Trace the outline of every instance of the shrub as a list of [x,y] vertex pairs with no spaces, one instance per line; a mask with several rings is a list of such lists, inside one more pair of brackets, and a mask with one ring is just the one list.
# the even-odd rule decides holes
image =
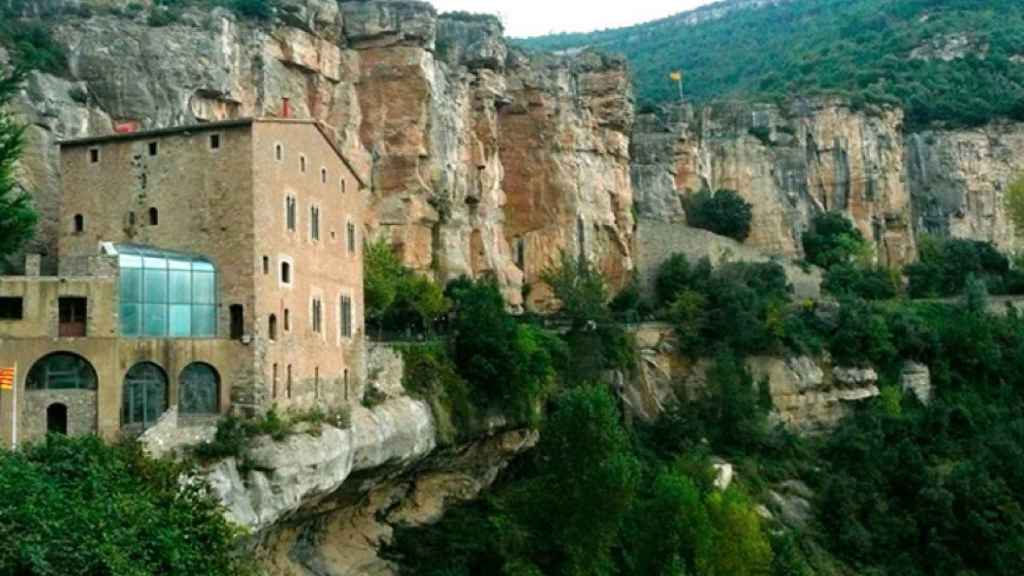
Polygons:
[[741,242],[745,241],[750,234],[752,217],[752,205],[743,199],[737,192],[732,190],[722,189],[713,194],[709,191],[705,190],[693,195],[686,203],[687,220],[690,226],[707,230],[716,234],[729,237]]
[[22,20],[12,20],[0,21],[0,44],[9,47],[11,53],[13,65],[20,70],[37,70],[60,76],[67,73],[67,59],[65,50],[54,38],[48,27],[41,23]]
[[838,212],[827,212],[814,217],[809,230],[803,234],[802,243],[807,261],[826,269],[839,264],[851,264],[855,258],[864,254],[867,248],[867,244],[861,233],[846,216]]
[[893,271],[880,267],[866,267],[854,264],[836,264],[827,271],[822,286],[823,290],[837,297],[858,297],[867,300],[885,300],[898,297],[900,289],[900,280],[898,274]]
[[441,346],[411,346],[403,349],[402,353],[404,362],[403,387],[413,396],[424,400],[430,403],[438,429],[438,435],[443,445],[453,445],[457,439],[468,436],[472,432],[475,419],[475,410],[470,388],[466,381],[461,377],[447,352]]
[[909,281],[909,294],[915,298],[956,296],[963,291],[969,277],[973,276],[983,281],[992,294],[1004,294],[1018,285],[1017,274],[1012,271],[1009,259],[998,251],[991,243],[959,239],[939,239],[932,237],[926,237],[921,240],[920,261],[904,268]]
[[675,254],[662,264],[658,271],[656,279],[656,292],[658,303],[663,306],[670,305],[676,298],[679,293],[685,290],[692,290],[698,292],[705,292],[713,271],[709,258],[702,258],[695,267],[684,254]]
[[63,576],[70,574],[165,574],[170,576],[199,574],[231,576],[253,573],[252,566],[235,555],[241,533],[226,520],[222,509],[209,487],[197,478],[182,464],[149,459],[137,443],[109,446],[96,437],[70,438],[50,435],[46,441],[17,452],[0,451],[0,490],[9,496],[0,503],[0,532],[8,539],[0,549],[0,573]]
[[275,6],[275,0],[230,0],[230,8],[239,15],[245,17],[258,20],[268,20],[273,17]]
[[449,311],[450,304],[439,286],[429,279],[403,266],[390,246],[382,241],[369,243],[364,251],[364,292],[367,321],[383,329],[408,329],[414,326],[423,331],[431,330],[435,321]]

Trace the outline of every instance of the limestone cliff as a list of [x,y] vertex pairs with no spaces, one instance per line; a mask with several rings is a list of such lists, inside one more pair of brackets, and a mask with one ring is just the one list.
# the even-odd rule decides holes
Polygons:
[[785,105],[724,103],[703,107],[673,107],[660,115],[648,114],[640,119],[634,136],[632,173],[640,219],[685,223],[684,199],[690,193],[705,189],[734,188],[754,206],[752,233],[746,244],[772,254],[798,258],[802,251],[800,239],[813,214],[837,209],[849,215],[867,239],[874,243],[880,260],[897,266],[916,257],[910,196],[904,184],[902,113],[888,109],[855,111],[842,101],[833,99],[808,100],[798,99]]
[[372,182],[368,233],[392,242],[407,263],[444,281],[466,274],[494,273],[512,304],[520,303],[524,278],[532,285],[559,250],[581,246],[620,282],[632,267],[630,248],[632,229],[628,144],[632,121],[630,87],[623,62],[590,55],[572,58],[510,56],[497,18],[439,17],[429,4],[412,1],[283,0],[271,22],[250,21],[223,9],[186,9],[174,23],[153,27],[144,10],[112,1],[56,1],[33,4],[29,19],[45,20],[68,55],[68,70],[59,76],[33,72],[15,108],[29,126],[29,145],[21,168],[22,182],[34,193],[44,218],[35,250],[54,253],[60,187],[56,143],[61,139],[109,133],[117,129],[146,129],[240,117],[280,114],[286,97],[293,116],[316,118],[335,128],[338,143]]

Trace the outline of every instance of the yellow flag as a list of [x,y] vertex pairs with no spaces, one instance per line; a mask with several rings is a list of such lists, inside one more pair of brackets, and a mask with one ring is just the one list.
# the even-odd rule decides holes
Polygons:
[[683,78],[683,73],[680,71],[673,71],[670,75],[671,80],[675,81],[676,82],[681,82]]
[[14,383],[16,376],[16,369],[12,367],[8,368],[0,368],[0,389],[5,389],[9,390],[13,388]]

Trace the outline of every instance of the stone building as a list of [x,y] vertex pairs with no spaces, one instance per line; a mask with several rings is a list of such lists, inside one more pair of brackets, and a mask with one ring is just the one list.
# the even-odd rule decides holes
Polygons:
[[38,257],[28,257],[25,276],[0,278],[0,367],[17,366],[16,391],[0,391],[0,440],[7,444],[38,439],[49,430],[74,434],[97,433],[105,437],[146,429],[170,409],[176,407],[180,423],[208,420],[232,409],[247,415],[276,405],[283,410],[338,406],[353,398],[363,356],[362,237],[365,187],[324,126],[309,120],[269,118],[237,120],[68,141],[61,144],[62,192],[57,276],[40,276]]

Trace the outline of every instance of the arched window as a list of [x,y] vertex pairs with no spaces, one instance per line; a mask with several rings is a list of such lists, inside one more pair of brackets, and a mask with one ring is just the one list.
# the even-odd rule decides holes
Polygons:
[[268,322],[268,334],[269,340],[273,341],[277,339],[277,318],[275,314],[270,314]]
[[154,226],[158,225],[159,219],[158,208],[152,207],[148,209],[149,225]]
[[320,172],[321,176],[321,182],[326,185],[328,178],[328,173],[326,168],[322,167]]
[[291,328],[290,321],[290,310],[286,308],[284,311],[284,316],[283,321],[284,325],[283,327],[285,332],[289,332]]
[[305,155],[301,155],[300,158],[300,172],[305,173],[307,168],[307,163]]
[[283,160],[283,148],[282,144],[276,144],[275,147],[275,158],[278,162]]
[[45,356],[34,364],[28,373],[26,384],[27,390],[96,390],[98,380],[95,370],[87,360],[75,354],[63,352],[59,352]]
[[168,380],[165,371],[155,364],[147,362],[142,362],[133,366],[126,374],[123,387],[122,410],[122,426],[140,426],[144,429],[148,428],[154,424],[166,410],[168,406]]
[[217,372],[212,366],[202,363],[192,363],[183,370],[180,377],[179,406],[180,413],[184,415],[209,415],[219,413],[220,378]]
[[82,233],[84,230],[84,216],[81,214],[76,214],[74,217],[74,233]]

